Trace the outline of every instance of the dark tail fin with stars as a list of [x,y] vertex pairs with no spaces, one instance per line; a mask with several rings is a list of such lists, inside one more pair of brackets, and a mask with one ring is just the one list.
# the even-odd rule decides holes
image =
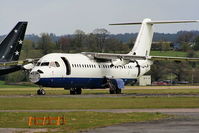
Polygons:
[[18,22],[17,24],[5,38],[1,43],[0,46],[0,62],[17,61],[19,58],[23,42],[24,38],[27,25],[27,22]]

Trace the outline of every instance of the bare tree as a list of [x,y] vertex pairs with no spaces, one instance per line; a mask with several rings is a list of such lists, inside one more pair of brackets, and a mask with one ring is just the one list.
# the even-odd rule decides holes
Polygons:
[[69,53],[70,49],[71,44],[70,46],[71,40],[70,38],[66,36],[63,36],[59,38],[58,42],[59,46],[59,50],[65,52]]
[[100,52],[104,52],[104,49],[107,38],[108,40],[108,35],[111,33],[109,31],[103,28],[101,29],[96,29],[93,31],[93,35],[94,34],[96,38],[97,46]]

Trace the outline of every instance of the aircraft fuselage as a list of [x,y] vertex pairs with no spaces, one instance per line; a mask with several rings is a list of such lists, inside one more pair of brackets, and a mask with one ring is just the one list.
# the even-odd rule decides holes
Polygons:
[[150,66],[153,62],[146,60],[141,60],[136,62],[132,62],[127,64],[123,66],[111,66],[112,62],[98,62],[94,59],[83,54],[70,54],[52,53],[54,54],[49,54],[41,58],[33,69],[30,74],[30,80],[35,83],[44,87],[61,87],[66,89],[75,88],[92,88],[90,89],[99,88],[105,88],[105,82],[106,84],[105,78],[119,79],[123,80],[125,84],[129,82],[137,80],[137,78],[150,70]]

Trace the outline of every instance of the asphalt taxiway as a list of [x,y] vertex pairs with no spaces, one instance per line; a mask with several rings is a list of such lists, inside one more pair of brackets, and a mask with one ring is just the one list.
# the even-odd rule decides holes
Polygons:
[[129,123],[120,124],[116,125],[99,128],[94,129],[87,131],[83,132],[86,133],[102,133],[106,132],[111,133],[151,133],[198,133],[199,131],[199,113],[180,113],[178,112],[174,113],[166,113],[171,115],[175,115],[178,117],[170,119],[162,120],[147,122]]
[[97,93],[99,94],[89,94],[73,95],[68,95],[70,94],[62,95],[47,95],[49,94],[45,95],[6,95],[0,96],[0,98],[18,98],[22,97],[26,98],[31,97],[67,97],[65,98],[69,97],[72,98],[72,97],[76,98],[74,97],[83,98],[89,98],[106,97],[199,97],[199,94],[138,94],[134,93],[128,94],[103,94]]

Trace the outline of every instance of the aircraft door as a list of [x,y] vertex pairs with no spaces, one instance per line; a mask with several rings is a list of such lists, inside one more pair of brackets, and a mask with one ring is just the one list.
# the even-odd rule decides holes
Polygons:
[[71,67],[69,62],[65,57],[61,57],[61,58],[63,61],[65,65],[66,69],[66,75],[70,75],[71,73]]

